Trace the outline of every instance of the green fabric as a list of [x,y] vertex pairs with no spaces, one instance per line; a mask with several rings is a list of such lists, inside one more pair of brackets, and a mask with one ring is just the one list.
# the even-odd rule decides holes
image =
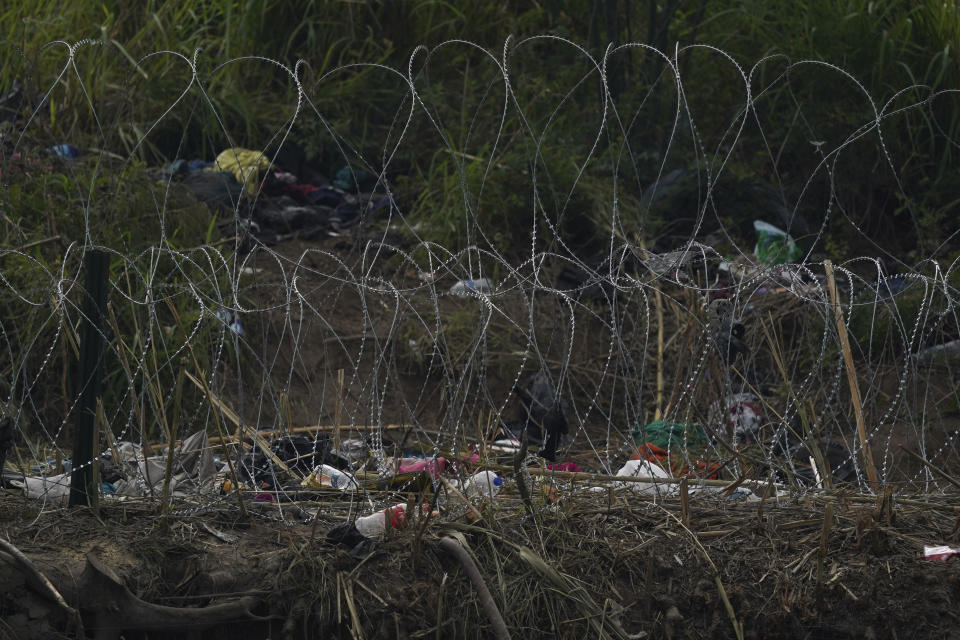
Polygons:
[[664,449],[670,446],[682,446],[684,442],[684,432],[686,429],[686,445],[691,446],[698,446],[707,444],[707,437],[705,431],[698,425],[686,425],[682,423],[670,422],[662,420],[656,420],[643,427],[638,426],[634,428],[632,434],[636,444],[641,445],[648,442]]

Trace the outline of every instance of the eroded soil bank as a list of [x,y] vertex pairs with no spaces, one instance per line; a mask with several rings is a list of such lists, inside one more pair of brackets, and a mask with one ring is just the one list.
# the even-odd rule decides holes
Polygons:
[[[200,513],[160,517],[146,504],[131,502],[102,507],[98,516],[85,509],[41,511],[37,503],[10,492],[3,494],[0,517],[3,538],[13,546],[0,554],[0,638],[76,638],[80,627],[93,638],[352,638],[495,637],[489,617],[461,563],[438,543],[451,534],[467,546],[513,638],[734,638],[934,638],[955,637],[960,583],[956,562],[939,563],[923,559],[923,546],[957,538],[957,501],[903,496],[887,502],[868,496],[834,494],[749,502],[692,495],[685,511],[679,498],[652,500],[624,489],[603,493],[571,492],[568,485],[559,487],[559,502],[533,497],[531,516],[519,497],[508,492],[480,519],[441,516],[425,524],[415,521],[375,545],[372,555],[327,540],[328,529],[347,518],[349,506],[332,499],[268,507],[245,516],[227,503]],[[65,598],[59,605],[43,578]],[[17,549],[29,561],[32,570],[14,556]]]

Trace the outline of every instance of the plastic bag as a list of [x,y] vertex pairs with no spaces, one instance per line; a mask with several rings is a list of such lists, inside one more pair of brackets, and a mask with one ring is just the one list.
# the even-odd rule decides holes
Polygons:
[[768,266],[799,261],[803,255],[803,250],[797,246],[793,238],[784,231],[762,220],[754,220],[754,227],[757,234],[757,239],[754,252],[759,262]]

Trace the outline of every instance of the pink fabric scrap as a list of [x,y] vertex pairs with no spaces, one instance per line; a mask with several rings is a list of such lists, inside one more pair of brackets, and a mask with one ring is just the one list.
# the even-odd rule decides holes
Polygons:
[[416,472],[424,472],[429,473],[431,477],[435,479],[446,470],[447,460],[443,457],[420,459],[422,458],[402,458],[397,472],[401,474]]
[[572,462],[565,462],[561,463],[549,465],[547,467],[548,470],[556,471],[571,472],[581,472],[582,470],[576,463]]

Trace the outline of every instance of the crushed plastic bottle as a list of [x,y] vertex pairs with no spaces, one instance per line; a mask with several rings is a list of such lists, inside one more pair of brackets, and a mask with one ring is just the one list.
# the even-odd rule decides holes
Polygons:
[[465,480],[461,489],[465,496],[472,499],[477,499],[488,498],[491,500],[495,497],[502,487],[503,479],[495,473],[491,471],[482,471]]
[[479,278],[475,280],[471,279],[461,280],[452,286],[449,292],[452,295],[464,297],[477,293],[488,293],[492,288],[490,281],[486,278]]

